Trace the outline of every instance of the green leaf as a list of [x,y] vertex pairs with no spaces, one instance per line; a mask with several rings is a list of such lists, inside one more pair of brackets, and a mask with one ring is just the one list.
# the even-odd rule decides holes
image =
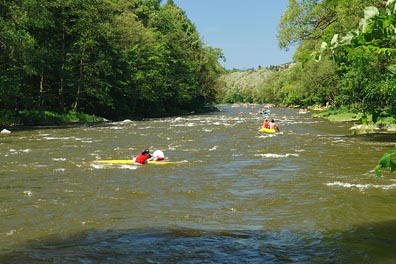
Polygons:
[[396,170],[396,162],[392,160],[390,162],[390,171],[392,172]]
[[389,168],[391,163],[391,154],[387,153],[385,153],[381,159],[379,161],[379,165],[381,165],[381,167],[385,168]]
[[[338,42],[338,34],[334,34],[334,35],[331,41],[331,45],[335,46]],[[322,49],[323,46],[323,42],[321,47]],[[326,45],[327,47],[327,42]]]
[[362,26],[362,31],[363,33],[366,32],[368,26],[372,18],[378,15],[379,15],[379,11],[376,7],[370,6],[371,7],[366,7],[364,11],[364,17],[360,22],[361,28]]
[[381,171],[380,168],[381,170],[381,165],[377,165],[375,168],[375,172],[377,177],[381,177],[382,175]]
[[343,38],[342,38],[340,42],[343,44],[349,45],[350,44],[351,44],[352,39],[356,37],[357,35],[357,33],[353,31],[348,32]]
[[389,65],[388,67],[387,65],[387,70],[393,74],[396,74],[396,65]]
[[[390,6],[392,3],[396,2],[396,0],[388,0],[386,4],[386,6]],[[393,10],[390,10],[394,12],[396,11],[396,6],[395,4]]]
[[377,177],[382,177],[381,168],[386,168],[390,170],[392,172],[396,171],[396,161],[391,158],[396,156],[396,145],[394,146],[395,152],[391,153],[392,154],[386,153],[385,153],[379,161],[378,164],[375,168],[375,173]]

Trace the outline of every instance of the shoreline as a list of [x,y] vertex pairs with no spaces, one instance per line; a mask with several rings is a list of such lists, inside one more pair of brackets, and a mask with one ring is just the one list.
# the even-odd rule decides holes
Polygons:
[[162,118],[197,114],[215,112],[219,112],[222,110],[214,105],[209,107],[204,107],[191,112],[168,113],[160,115],[144,117],[135,116],[118,120],[110,120],[103,117],[100,117],[83,113],[71,112],[67,112],[62,114],[46,111],[27,111],[21,114],[21,113],[0,112],[0,134],[8,134],[12,131],[33,130],[37,129],[58,128],[65,128],[83,126],[91,126],[115,122],[121,122],[127,120],[139,121],[152,118]]
[[323,109],[312,114],[313,117],[323,118],[328,120],[331,122],[344,122],[351,123],[350,131],[351,130],[353,134],[396,134],[396,123],[390,121],[386,118],[381,118],[375,123],[373,123],[371,115],[370,117],[364,119],[362,113],[358,113],[346,110],[347,109]]

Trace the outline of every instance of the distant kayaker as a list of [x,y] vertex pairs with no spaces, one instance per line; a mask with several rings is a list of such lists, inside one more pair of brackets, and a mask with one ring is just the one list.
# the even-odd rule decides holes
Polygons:
[[270,123],[268,119],[265,119],[265,122],[263,123],[263,127],[268,129],[269,127],[270,129]]
[[152,159],[155,161],[161,161],[165,160],[165,156],[163,152],[164,151],[158,150],[157,150],[153,152]]
[[144,164],[146,164],[147,163],[149,158],[151,158],[151,155],[149,149],[146,149],[144,150],[137,155],[135,159],[135,163]]
[[274,119],[272,119],[269,125],[269,128],[272,129],[273,129],[279,132],[279,128],[277,124],[275,123]]

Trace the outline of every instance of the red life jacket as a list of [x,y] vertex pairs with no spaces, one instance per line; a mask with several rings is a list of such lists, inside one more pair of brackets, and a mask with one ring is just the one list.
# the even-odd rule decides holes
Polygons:
[[146,160],[149,158],[148,155],[147,155],[140,153],[136,156],[135,161],[135,163],[145,164]]

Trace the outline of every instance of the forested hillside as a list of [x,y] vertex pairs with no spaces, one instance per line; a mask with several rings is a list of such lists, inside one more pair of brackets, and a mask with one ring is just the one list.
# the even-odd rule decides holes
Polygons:
[[254,102],[258,103],[269,102],[279,102],[278,97],[273,93],[277,92],[273,90],[271,86],[271,81],[277,78],[281,72],[292,66],[289,64],[278,66],[274,66],[266,68],[243,70],[235,70],[229,71],[222,75],[218,80],[219,90],[219,101],[224,103],[247,102]]
[[221,50],[204,44],[193,23],[186,17],[185,13],[170,0],[163,4],[160,0],[28,0],[23,1],[9,0],[0,2],[0,111],[4,115],[20,114],[25,111],[51,111],[56,113],[81,112],[115,119],[162,115],[174,112],[191,111],[213,103],[217,96],[216,85],[217,76],[223,71],[219,61],[223,56]]
[[[293,66],[286,70],[267,75],[252,88],[249,93],[244,92],[242,96],[226,97],[227,101],[237,100],[273,102],[285,105],[323,105],[328,103],[335,108],[347,108],[362,113],[364,117],[371,115],[374,122],[380,117],[395,117],[396,113],[396,47],[396,19],[395,0],[368,0],[364,1],[356,0],[289,0],[289,4],[282,17],[279,24],[278,38],[280,47],[286,50],[293,45],[297,47],[296,51],[293,56]],[[223,80],[228,83],[227,78],[234,79],[234,73],[227,73]],[[243,80],[239,80],[240,84],[239,91],[248,91],[244,87]]]

